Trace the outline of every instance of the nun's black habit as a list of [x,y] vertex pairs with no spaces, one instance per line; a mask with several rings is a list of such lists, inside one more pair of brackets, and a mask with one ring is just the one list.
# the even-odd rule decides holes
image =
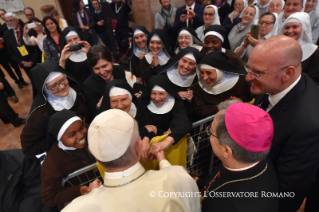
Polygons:
[[[228,99],[232,96],[239,98],[244,102],[248,102],[251,101],[250,84],[245,79],[245,75],[248,73],[242,68],[237,67],[230,63],[230,62],[225,54],[221,52],[212,52],[202,59],[198,66],[204,65],[207,65],[218,69],[224,73],[223,77],[218,82],[218,78],[213,86],[208,86],[204,80],[200,78],[200,71],[197,72],[199,79],[199,83],[193,87],[193,105],[195,113],[198,115],[198,118],[205,118],[218,112],[218,104]],[[224,86],[225,82],[230,79],[238,76],[239,74],[238,80],[233,81],[230,85]],[[219,87],[218,91],[212,90],[217,84]]]
[[[142,59],[141,59],[136,72],[136,77],[141,78],[142,78],[144,82],[147,82],[149,78],[153,75],[157,75],[158,74],[167,67],[167,66],[172,59],[173,57],[173,53],[171,53],[169,45],[167,41],[166,35],[164,31],[162,30],[157,29],[153,30],[148,38],[147,46],[150,47],[150,42],[153,36],[155,35],[159,37],[163,45],[162,52],[158,54],[162,54],[156,56],[166,58],[163,62],[164,63],[160,64],[160,60],[159,58],[159,63],[156,67],[152,67],[151,64],[151,60],[152,54],[150,50],[149,49],[146,56]],[[151,59],[146,60],[147,57]]]
[[[241,58],[231,50],[230,51],[230,46],[227,34],[226,35],[226,31],[224,27],[220,25],[209,25],[204,31],[204,35],[207,35],[207,32],[209,35],[209,32],[218,34],[222,37],[224,41],[220,40],[222,41],[222,45],[221,52],[225,53],[229,59],[232,64],[238,67],[243,68],[244,66],[244,64]],[[201,51],[202,58],[203,56],[204,58],[207,54],[206,50],[204,47]]]
[[107,110],[111,109],[110,104],[110,97],[109,95],[112,88],[115,87],[121,88],[126,90],[130,93],[132,97],[132,101],[131,102],[135,105],[136,109],[136,112],[135,117],[133,114],[129,114],[133,116],[138,123],[139,127],[139,132],[142,140],[145,136],[147,137],[151,140],[152,136],[149,133],[145,127],[145,125],[151,125],[151,120],[149,116],[149,113],[145,106],[140,98],[136,98],[132,89],[128,83],[126,81],[122,80],[113,80],[106,85],[103,96],[103,100],[99,109],[98,113],[101,113]]
[[[130,51],[130,62],[129,60],[130,69],[131,73],[136,76],[137,69],[138,65],[139,67],[140,61],[139,55],[137,50],[138,48],[137,44],[135,42],[134,38],[134,34],[136,30],[139,30],[143,32],[148,39],[150,34],[149,31],[144,27],[146,26],[140,25],[136,25],[132,32],[133,36],[132,41],[132,47]],[[146,52],[148,48],[147,48],[148,46],[146,44],[145,52]]]
[[[42,200],[44,204],[52,207],[72,201],[75,198],[81,196],[80,189],[80,185],[78,184],[78,180],[73,181],[73,186],[62,187],[61,183],[63,178],[67,177],[67,175],[75,171],[91,164],[95,163],[95,159],[93,155],[90,154],[88,150],[87,145],[81,149],[69,150],[67,148],[63,148],[59,147],[57,139],[60,130],[65,123],[72,118],[74,118],[77,116],[75,112],[67,110],[63,110],[56,113],[50,118],[48,125],[48,141],[52,146],[49,150],[45,160],[42,165],[41,171],[41,175],[42,181],[41,190]],[[93,178],[95,176],[88,176]],[[98,177],[100,175],[97,173]]]
[[37,91],[37,95],[35,96],[27,122],[20,136],[21,140],[22,149],[25,155],[35,155],[40,154],[46,151],[46,140],[47,126],[49,119],[53,114],[57,112],[48,102],[48,98],[46,93],[44,89],[45,83],[51,72],[60,72],[68,77],[69,84],[71,88],[75,90],[77,95],[75,101],[73,105],[69,110],[74,111],[84,120],[89,120],[89,115],[85,99],[82,92],[81,88],[78,83],[73,76],[68,73],[62,68],[56,64],[49,61],[45,61],[45,62],[36,66],[31,72],[34,80]]
[[157,136],[163,135],[166,130],[171,129],[171,133],[167,136],[171,136],[174,140],[173,146],[175,144],[188,133],[191,131],[192,124],[188,118],[183,102],[178,93],[171,88],[170,84],[165,76],[152,76],[149,81],[147,85],[150,94],[156,85],[162,88],[175,99],[173,107],[169,110],[165,112],[161,112],[161,114],[155,113],[154,108],[150,110],[151,103],[152,103],[150,98],[149,102],[149,106],[148,104],[147,107],[150,113],[151,120],[153,125],[157,127]]
[[[91,75],[92,71],[87,62],[87,60],[85,60],[81,62],[74,62],[69,57],[66,61],[65,66],[65,70],[73,75],[81,84]],[[61,34],[62,40],[60,39],[63,43],[62,45],[62,49],[67,45],[66,38],[67,34],[71,31],[76,31],[75,28],[71,27],[66,27]],[[80,39],[82,38],[79,35]]]
[[177,39],[177,41],[175,45],[174,52],[176,54],[181,50],[179,46],[179,36],[182,31],[185,30],[192,36],[192,44],[191,42],[190,47],[192,47],[198,49],[200,52],[203,46],[203,44],[198,36],[196,32],[193,28],[188,27],[184,27],[178,32],[177,36],[178,34]]

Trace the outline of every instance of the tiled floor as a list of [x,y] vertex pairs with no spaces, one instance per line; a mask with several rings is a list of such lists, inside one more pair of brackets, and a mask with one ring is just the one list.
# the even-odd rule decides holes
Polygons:
[[[1,67],[5,74],[7,80],[11,86],[15,91],[19,101],[18,103],[13,103],[11,98],[9,96],[8,101],[9,103],[12,107],[19,115],[19,117],[24,118],[28,116],[32,102],[32,91],[31,84],[29,79],[26,75],[24,71],[22,71],[24,80],[29,83],[29,86],[22,88],[24,89],[19,89],[18,87],[2,67]],[[12,126],[14,125],[8,124],[4,124],[0,119],[0,150],[5,150],[17,148],[21,148],[20,139],[20,134],[24,126],[24,125],[21,126],[16,128]]]

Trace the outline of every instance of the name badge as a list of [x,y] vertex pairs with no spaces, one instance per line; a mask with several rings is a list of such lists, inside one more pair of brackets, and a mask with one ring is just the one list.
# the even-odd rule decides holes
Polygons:
[[29,55],[29,54],[25,46],[23,45],[24,46],[17,47],[19,51],[22,56],[26,56]]

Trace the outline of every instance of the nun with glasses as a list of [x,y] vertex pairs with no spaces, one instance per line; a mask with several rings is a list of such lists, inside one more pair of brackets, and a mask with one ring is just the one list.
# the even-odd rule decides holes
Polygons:
[[212,52],[202,59],[198,66],[197,75],[199,79],[199,83],[194,86],[193,90],[194,96],[193,101],[193,105],[195,113],[201,118],[205,118],[212,115],[216,114],[218,111],[218,104],[226,100],[239,100],[245,102],[251,101],[250,84],[245,80],[245,76],[247,73],[244,68],[240,68],[234,65],[230,62],[225,54],[221,52]]
[[191,102],[193,97],[192,87],[198,82],[196,74],[196,65],[201,61],[201,56],[198,50],[191,47],[187,47],[183,49],[175,56],[173,61],[169,64],[167,69],[160,74],[165,75],[166,79],[165,80],[171,83],[171,86],[176,93],[177,91],[179,95],[184,101],[185,107],[189,113],[191,110],[192,106]]
[[318,0],[307,0],[305,4],[304,12],[308,13],[310,17],[310,21],[312,30],[312,40],[314,44],[316,44],[318,40],[319,32],[319,7]]
[[[42,165],[41,172],[41,178],[42,182],[41,187],[41,194],[43,203],[51,207],[67,203],[80,196],[89,193],[93,188],[93,182],[90,186],[86,185],[79,185],[79,181],[77,180],[70,181],[71,185],[67,183],[63,188],[61,184],[63,178],[66,178],[70,173],[95,163],[96,161],[93,155],[89,152],[87,142],[87,129],[81,118],[73,111],[64,109],[52,115],[48,124],[48,154]],[[85,181],[96,178],[100,174],[96,172],[96,176],[92,173],[85,173],[86,176],[80,175],[77,177]],[[97,179],[95,183],[101,186],[101,181]]]
[[200,42],[204,42],[204,31],[208,26],[213,25],[220,25],[219,15],[218,14],[218,8],[214,5],[209,5],[205,7],[203,15],[203,19],[205,24],[204,25],[197,28],[196,31],[198,38],[202,41]]
[[[60,58],[59,65],[75,77],[82,84],[91,74],[91,70],[87,63],[87,54],[90,48],[91,47],[89,43],[85,41],[82,41],[80,37],[76,31],[75,28],[71,27],[66,27],[63,31],[61,35],[62,39],[61,39],[63,43],[62,44],[63,48],[61,52],[61,56]],[[81,45],[80,49],[75,51],[71,51],[71,45],[75,45],[77,44]]]
[[232,12],[227,16],[222,24],[222,26],[224,26],[227,32],[227,36],[228,35],[232,28],[239,23],[240,23],[242,15],[242,13],[247,6],[248,4],[247,0],[236,0],[234,4],[234,11]]
[[124,111],[130,114],[138,123],[140,136],[143,142],[142,153],[142,157],[145,162],[148,158],[149,143],[152,138],[158,132],[155,126],[150,123],[152,123],[148,111],[140,98],[135,97],[132,89],[126,81],[122,80],[114,80],[109,82],[106,87],[104,91],[103,98],[100,109],[99,109],[98,113],[101,113],[107,110],[112,109],[119,109]]
[[177,54],[180,50],[190,46],[191,47],[198,49],[200,51],[202,48],[203,44],[201,40],[198,37],[194,29],[187,27],[183,27],[178,33],[177,42],[175,46],[175,54]]
[[235,26],[233,27],[228,36],[228,39],[230,43],[231,50],[233,50],[234,51],[244,40],[247,34],[250,30],[252,24],[256,24],[258,20],[259,14],[259,10],[257,6],[247,6],[249,7],[245,8],[243,13],[241,22]]
[[235,53],[242,58],[242,59],[245,64],[248,62],[248,58],[250,53],[254,46],[255,46],[259,43],[273,36],[277,35],[277,30],[278,32],[277,25],[278,16],[276,13],[266,12],[261,16],[261,17],[258,23],[259,23],[260,26],[259,31],[259,36],[258,34],[259,39],[256,39],[251,36],[250,32],[248,32],[245,39],[239,47],[235,49]]
[[283,0],[270,0],[270,2],[269,2],[267,11],[270,12],[276,13],[278,16],[282,11],[284,7],[285,3],[285,1]]
[[282,34],[294,38],[300,45],[302,49],[302,58],[301,63],[302,67],[302,71],[312,78],[317,85],[319,85],[319,51],[318,46],[312,43],[312,35],[311,31],[310,18],[308,13],[302,12],[297,12],[292,14],[287,18],[283,24],[283,28],[281,30],[279,34]]
[[140,62],[145,56],[148,49],[147,46],[147,40],[150,34],[146,28],[142,25],[136,25],[134,29],[133,30],[133,38],[131,54],[130,59],[130,70],[133,75],[137,76],[137,67],[139,66]]
[[151,152],[155,154],[159,151],[163,150],[170,146],[178,143],[185,135],[191,131],[192,123],[188,118],[187,113],[184,107],[183,101],[176,91],[171,87],[171,83],[167,81],[167,77],[159,75],[157,76],[152,76],[148,82],[147,86],[150,94],[149,102],[147,108],[150,113],[150,117],[153,125],[156,127],[157,131],[156,135],[159,136],[166,134],[169,136],[163,141],[159,143],[152,144],[151,148]]
[[231,50],[230,51],[230,47],[227,35],[226,36],[226,31],[224,27],[219,25],[213,25],[208,27],[205,31],[204,46],[201,52],[200,52],[203,58],[204,57],[210,53],[213,52],[222,52],[226,54],[232,64],[238,67],[244,67],[244,65],[240,57]]
[[159,74],[162,70],[164,70],[169,63],[172,59],[173,58],[173,54],[171,53],[169,45],[167,41],[166,33],[162,30],[156,29],[154,29],[151,33],[149,37],[147,47],[148,45],[148,50],[145,55],[141,60],[139,65],[137,69],[136,76],[142,78],[144,84],[145,83],[146,83],[151,76]]
[[22,131],[20,138],[23,152],[27,155],[35,155],[43,153],[47,150],[46,146],[47,136],[47,125],[51,116],[57,112],[65,109],[73,111],[79,116],[81,117],[84,122],[90,121],[90,118],[82,90],[79,84],[72,75],[65,72],[65,70],[56,64],[46,60],[44,63],[38,65],[32,70],[32,76],[35,82],[35,85],[38,92],[32,104],[30,113],[25,126]]

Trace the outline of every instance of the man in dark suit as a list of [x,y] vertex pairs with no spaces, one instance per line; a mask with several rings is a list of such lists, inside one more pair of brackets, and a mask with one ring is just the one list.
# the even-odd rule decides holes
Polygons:
[[203,17],[204,7],[204,6],[195,3],[194,0],[185,0],[186,5],[181,7],[176,10],[176,15],[173,28],[175,32],[177,32],[182,28],[187,26],[192,28],[195,30],[200,26],[204,25]]
[[[306,74],[302,73],[301,66],[302,51],[300,46],[297,41],[287,36],[279,35],[271,38],[255,46],[249,56],[248,64],[250,69],[245,79],[251,82],[251,92],[257,96],[254,103],[268,112],[273,120],[274,124],[274,137],[269,157],[273,164],[277,175],[279,192],[294,192],[294,198],[280,198],[279,211],[283,212],[288,211],[297,211],[301,205],[305,197],[310,193],[314,186],[316,172],[319,166],[319,115],[318,111],[319,105],[319,90],[316,84]],[[264,58],[267,54],[267,60]]]
[[[23,32],[24,26],[19,24],[19,21],[14,13],[9,12],[8,14],[7,12],[5,16],[6,24],[11,28],[5,32],[4,35],[6,42],[6,43],[8,50],[15,62],[19,64],[21,68],[23,68],[30,79],[32,84],[33,85],[33,84],[30,72],[33,67],[35,67],[36,63],[40,62],[39,60],[41,55],[38,49],[33,46],[31,46],[25,45],[23,38]],[[33,95],[35,95],[35,86],[33,86],[33,91]]]

